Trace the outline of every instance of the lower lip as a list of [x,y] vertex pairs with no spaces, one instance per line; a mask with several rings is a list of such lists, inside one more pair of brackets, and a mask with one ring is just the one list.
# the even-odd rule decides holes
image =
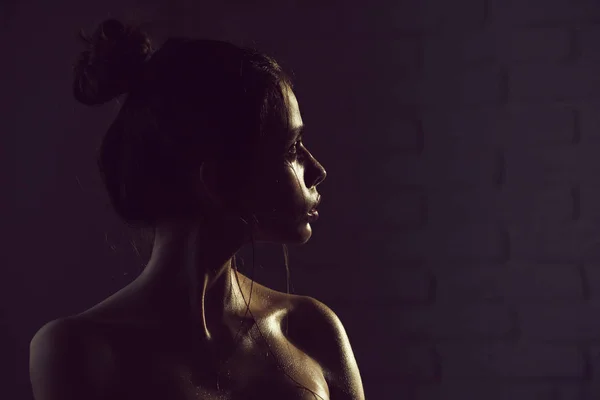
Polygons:
[[319,218],[319,214],[317,210],[311,210],[311,211],[307,213],[307,217],[310,223],[315,221]]

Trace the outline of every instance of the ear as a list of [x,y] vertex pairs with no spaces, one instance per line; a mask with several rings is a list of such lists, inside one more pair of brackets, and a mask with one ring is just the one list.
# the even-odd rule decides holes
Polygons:
[[203,199],[207,199],[210,203],[211,207],[216,207],[230,213],[232,212],[237,213],[241,212],[242,194],[240,178],[237,174],[238,172],[230,166],[216,160],[208,159],[203,162],[199,170],[199,176],[198,193]]

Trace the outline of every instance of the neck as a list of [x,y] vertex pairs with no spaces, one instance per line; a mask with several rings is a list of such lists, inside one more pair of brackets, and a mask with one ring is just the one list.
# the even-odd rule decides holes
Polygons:
[[156,230],[153,250],[147,266],[139,278],[141,284],[150,290],[150,296],[166,318],[192,324],[205,341],[211,341],[217,333],[226,327],[226,317],[237,313],[246,306],[232,268],[232,259],[244,243],[243,227],[237,226],[188,225],[180,223],[161,224]]

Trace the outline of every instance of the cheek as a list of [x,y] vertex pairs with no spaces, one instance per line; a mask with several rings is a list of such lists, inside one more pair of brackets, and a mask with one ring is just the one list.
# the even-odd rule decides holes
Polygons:
[[268,173],[260,175],[255,186],[254,197],[256,204],[254,208],[254,214],[258,223],[255,232],[255,239],[259,241],[302,244],[311,237],[311,228],[306,218],[307,207],[305,195],[306,188],[303,183],[303,170],[297,165],[291,165],[282,163],[276,168],[270,169]]
[[282,163],[275,167],[257,174],[254,193],[254,197],[256,206],[256,211],[265,212],[270,212],[274,211],[288,213],[297,213],[302,211],[305,206],[305,202],[303,186],[303,168],[297,163]]

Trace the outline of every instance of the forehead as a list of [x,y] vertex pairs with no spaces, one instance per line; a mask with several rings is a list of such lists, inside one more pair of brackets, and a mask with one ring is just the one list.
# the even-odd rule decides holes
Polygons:
[[283,97],[285,102],[287,114],[287,123],[285,126],[281,140],[287,143],[295,140],[298,135],[302,132],[303,122],[300,111],[298,101],[292,89],[286,85],[283,89]]
[[262,142],[267,145],[281,146],[293,141],[300,132],[303,126],[303,122],[300,111],[298,101],[292,89],[286,85],[282,85],[283,105],[285,109],[277,112],[269,117],[270,122],[268,122],[265,135]]
[[290,130],[294,130],[303,125],[303,124],[297,99],[293,91],[289,86],[285,85],[283,91],[283,93],[287,108],[288,112]]

